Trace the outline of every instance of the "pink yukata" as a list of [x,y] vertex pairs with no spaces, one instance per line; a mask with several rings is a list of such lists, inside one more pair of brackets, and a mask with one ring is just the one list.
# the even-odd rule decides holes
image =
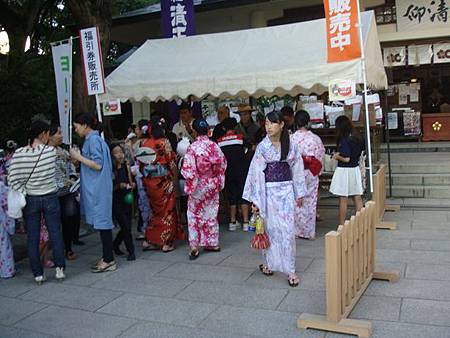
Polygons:
[[[304,198],[304,202],[302,207],[296,207],[295,215],[296,235],[299,237],[308,239],[315,238],[316,218],[318,194],[319,182],[319,175],[315,176],[308,170],[304,169],[306,189],[306,194]],[[298,146],[301,156],[314,157],[322,163],[325,155],[325,149],[320,137],[319,137],[310,131],[298,131],[291,136],[291,142]]]
[[190,145],[184,158],[181,172],[186,181],[185,186],[185,192],[189,195],[187,216],[188,220],[189,240],[190,247],[214,247],[219,245],[219,226],[217,217],[219,208],[219,192],[223,189],[225,181],[225,172],[227,164],[225,157],[217,144],[209,140],[208,136],[199,136],[194,143]]

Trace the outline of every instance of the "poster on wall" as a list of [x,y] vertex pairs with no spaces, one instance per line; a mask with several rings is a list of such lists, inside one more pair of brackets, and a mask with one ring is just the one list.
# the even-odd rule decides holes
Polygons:
[[448,20],[450,4],[448,0],[396,0],[397,22],[397,31],[424,30],[442,28],[450,28],[450,25]]
[[329,82],[329,101],[342,101],[350,99],[356,97],[356,85],[354,81],[348,80],[334,80]]
[[426,45],[410,45],[406,48],[408,48],[408,65],[415,65],[430,64],[432,59],[433,53],[432,46],[433,45],[430,44]]
[[405,66],[406,64],[406,47],[391,47],[383,49],[384,65],[386,67]]
[[450,43],[438,43],[433,45],[434,54],[434,58],[433,59],[434,63],[449,63],[450,61]]
[[421,134],[421,129],[420,112],[404,112],[403,115],[404,135],[407,136],[417,136]]
[[398,113],[396,112],[389,112],[387,115],[387,125],[389,130],[393,130],[398,129]]

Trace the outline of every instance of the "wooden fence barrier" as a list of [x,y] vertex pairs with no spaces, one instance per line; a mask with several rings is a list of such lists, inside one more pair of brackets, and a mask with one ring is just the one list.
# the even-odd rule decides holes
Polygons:
[[396,230],[396,222],[384,222],[383,219],[385,211],[400,211],[400,205],[386,205],[386,181],[385,177],[386,173],[386,169],[385,165],[380,165],[379,169],[373,176],[373,191],[372,200],[376,202],[376,206],[377,210],[376,212],[377,218],[376,229],[385,229]]
[[325,237],[326,287],[326,316],[302,313],[298,320],[297,327],[305,329],[309,328],[357,335],[361,337],[370,337],[372,323],[364,320],[356,320],[347,318],[370,283],[372,279],[387,280],[391,282],[398,281],[400,273],[394,272],[386,272],[376,271],[375,265],[376,245],[376,237],[377,207],[375,202],[371,201],[366,203],[365,207],[342,226],[341,224],[337,230],[328,232]]

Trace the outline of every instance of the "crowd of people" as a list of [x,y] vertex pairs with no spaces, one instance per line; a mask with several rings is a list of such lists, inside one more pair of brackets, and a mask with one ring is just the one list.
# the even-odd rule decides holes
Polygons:
[[[218,110],[219,123],[212,130],[204,118],[193,118],[190,106],[180,105],[180,120],[171,128],[164,118],[154,114],[150,120],[140,120],[122,142],[106,142],[102,137],[99,123],[92,114],[78,114],[73,121],[73,129],[83,141],[81,150],[74,146],[68,151],[61,146],[62,140],[61,127],[37,120],[31,124],[28,144],[20,148],[9,142],[0,164],[0,278],[11,278],[15,273],[11,236],[20,229],[20,220],[9,217],[9,192],[22,193],[26,200],[23,212],[30,266],[36,282],[41,285],[46,279],[44,268],[54,267],[56,280],[66,278],[65,261],[78,258],[71,245],[82,244],[78,239],[81,217],[100,234],[102,256],[91,268],[91,272],[98,273],[117,270],[116,256],[125,256],[128,261],[136,260],[132,223],[137,218],[137,238],[143,251],[156,250],[167,252],[175,250],[178,243],[187,239],[189,246],[188,258],[196,260],[203,251],[221,251],[218,216],[220,204],[228,206],[228,231],[248,231],[251,214],[261,216],[271,245],[263,251],[263,263],[258,267],[264,275],[271,276],[276,271],[286,274],[290,286],[296,287],[300,281],[295,270],[296,238],[315,240],[319,183],[325,149],[320,138],[309,130],[310,118],[307,112],[302,110],[295,112],[289,107],[264,115],[258,112],[255,123],[252,117],[253,108],[247,104],[238,106],[239,121],[231,115],[228,107],[222,105]],[[336,119],[337,152],[332,156],[338,163],[329,191],[340,197],[339,222],[343,223],[346,215],[348,197],[353,197],[357,209],[362,208],[362,187],[359,160],[364,147],[362,140],[346,116]],[[52,249],[52,260],[47,255],[48,240]],[[115,225],[119,229],[114,239],[113,232]],[[122,242],[127,253],[123,253]]]

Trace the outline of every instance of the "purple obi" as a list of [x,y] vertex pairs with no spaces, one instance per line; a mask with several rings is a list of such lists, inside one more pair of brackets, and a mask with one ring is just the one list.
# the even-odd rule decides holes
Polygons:
[[268,182],[279,182],[290,181],[292,180],[292,176],[291,169],[288,163],[284,161],[283,162],[279,161],[277,162],[271,162],[267,163],[267,165],[264,171],[265,175],[265,181]]

